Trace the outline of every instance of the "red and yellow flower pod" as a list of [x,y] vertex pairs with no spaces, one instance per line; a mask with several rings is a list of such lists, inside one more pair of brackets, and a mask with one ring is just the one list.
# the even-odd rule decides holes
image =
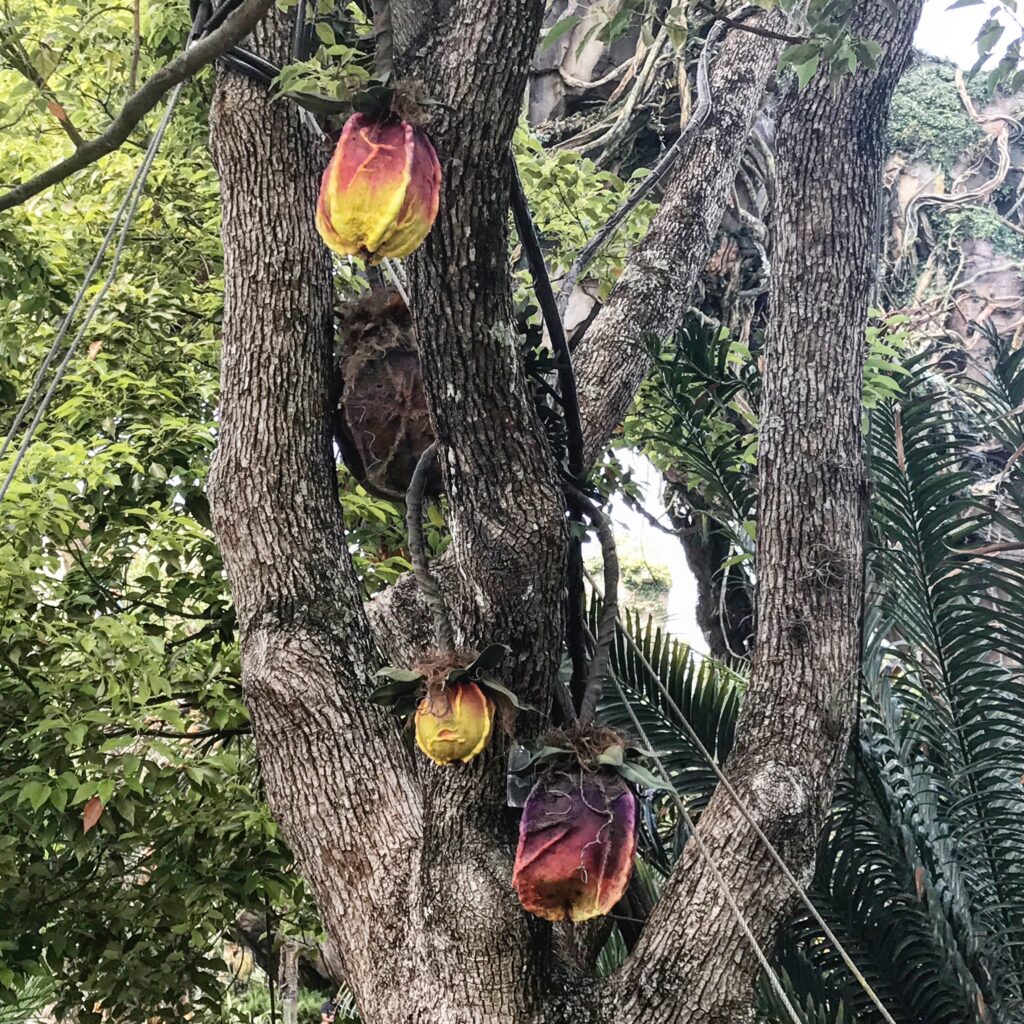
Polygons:
[[396,118],[379,120],[358,112],[348,119],[334,153],[324,173],[316,213],[316,227],[329,248],[343,255],[354,255],[375,263],[387,257],[406,257],[422,243],[432,227],[438,211],[441,175],[439,161],[430,140],[422,130]]
[[524,909],[549,921],[583,921],[608,913],[623,896],[631,874],[636,847],[636,799],[623,779],[617,775],[573,769],[551,772],[538,780],[524,806],[512,881]]
[[453,683],[428,693],[419,703],[415,716],[415,733],[418,746],[435,764],[446,765],[456,761],[469,762],[485,748],[491,734],[495,709],[494,701],[473,681]]

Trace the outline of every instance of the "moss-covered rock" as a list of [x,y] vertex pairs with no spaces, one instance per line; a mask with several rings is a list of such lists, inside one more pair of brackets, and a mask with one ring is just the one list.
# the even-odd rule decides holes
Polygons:
[[976,239],[985,239],[995,252],[1015,260],[1024,260],[1024,237],[1017,233],[990,208],[972,205],[949,212],[937,219],[937,239],[941,245],[959,244]]
[[965,110],[955,84],[956,66],[950,62],[919,56],[900,82],[892,103],[889,126],[889,138],[892,149],[911,159],[923,159],[946,171],[951,170],[960,158],[984,137],[984,133]]

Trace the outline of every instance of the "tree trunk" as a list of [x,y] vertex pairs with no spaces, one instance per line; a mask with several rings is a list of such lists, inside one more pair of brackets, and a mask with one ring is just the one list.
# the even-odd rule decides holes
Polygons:
[[[367,1024],[570,1024],[734,1020],[747,1002],[754,967],[739,930],[691,848],[622,972],[600,982],[574,961],[570,936],[522,913],[509,883],[516,822],[503,800],[505,735],[470,766],[440,769],[416,757],[392,719],[365,701],[381,642],[392,658],[412,659],[423,643],[419,606],[398,596],[374,618],[385,625],[374,637],[364,614],[343,531],[330,438],[331,270],[311,217],[325,155],[293,109],[235,73],[223,72],[211,111],[211,141],[222,185],[225,298],[220,436],[209,490],[238,614],[244,686],[268,801],[296,857]],[[836,97],[821,83],[808,87],[787,121],[783,230],[792,241],[781,247],[762,439],[762,580],[758,664],[731,768],[764,827],[801,869],[806,867],[846,734],[860,597],[859,371],[879,165],[888,81],[903,62],[913,5],[902,4],[898,31],[869,4],[893,48],[881,71],[845,80]],[[557,474],[530,399],[511,322],[507,224],[510,142],[544,5],[541,0],[392,0],[396,67],[440,103],[429,130],[441,157],[445,183],[437,226],[409,265],[411,304],[448,500],[452,547],[445,579],[460,645],[502,641],[513,646],[506,682],[543,712],[549,707],[560,642],[566,530]],[[590,449],[601,447],[643,374],[635,356],[641,333],[655,326],[652,299],[672,280],[673,304],[685,300],[687,278],[712,240],[758,98],[777,55],[766,41],[731,32],[717,71],[716,121],[704,142],[712,153],[682,166],[651,239],[596,326],[584,364]],[[788,893],[734,809],[718,794],[701,828],[762,940],[780,923]],[[287,51],[290,16],[275,10],[252,42],[258,52],[279,62]],[[544,714],[520,716],[514,732],[528,740],[544,727]]]
[[[889,100],[910,52],[921,0],[865,0],[854,15],[854,30],[878,41],[885,51],[876,70],[844,77],[836,88],[822,72],[788,100],[777,128],[778,174],[770,321],[765,354],[758,453],[757,618],[753,672],[727,770],[731,784],[799,880],[811,877],[815,844],[846,748],[860,658],[866,492],[862,455],[861,406],[866,314],[878,257],[878,211]],[[691,842],[626,969],[626,1021],[733,1023],[746,1008],[759,967],[719,888]],[[760,943],[768,948],[794,898],[794,892],[728,794],[719,787],[701,820],[700,832]]]
[[[661,334],[666,326],[681,323],[696,283],[712,251],[724,211],[731,200],[747,138],[762,107],[763,94],[781,55],[783,43],[735,30],[724,39],[710,75],[711,112],[703,128],[684,153],[645,238],[633,252],[608,301],[577,348],[576,361],[580,399],[585,412],[585,433],[588,461],[595,458],[626,413],[651,364],[644,336]],[[789,19],[778,9],[761,18],[761,27],[777,30],[789,28]]]
[[[239,74],[222,72],[211,112],[211,144],[221,181],[225,278],[220,434],[209,486],[215,528],[224,556],[239,619],[243,678],[267,799],[309,884],[368,1021],[405,1019],[385,1009],[397,1002],[393,978],[409,975],[407,893],[421,829],[420,795],[407,784],[413,774],[411,754],[389,718],[360,699],[377,663],[343,532],[328,424],[333,292],[329,255],[313,228],[313,216],[324,155],[290,103],[271,101],[265,90]],[[279,62],[288,52],[288,17],[275,10],[252,40],[260,52]]]
[[727,573],[722,567],[732,549],[728,535],[709,517],[703,515],[707,506],[700,495],[680,483],[669,482],[665,484],[664,499],[667,513],[683,548],[687,563],[697,587],[696,620],[707,642],[709,654],[718,659],[725,660],[748,656],[752,651],[755,620],[751,587],[743,570],[735,568]]

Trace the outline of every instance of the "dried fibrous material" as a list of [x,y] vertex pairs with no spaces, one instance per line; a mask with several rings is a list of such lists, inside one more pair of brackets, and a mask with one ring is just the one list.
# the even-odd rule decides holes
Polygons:
[[[372,294],[356,302],[338,307],[341,381],[336,423],[339,447],[349,471],[374,494],[394,500],[403,500],[419,458],[434,440],[423,386],[418,353],[409,313],[402,298],[393,291]],[[435,467],[427,486],[427,494],[440,494],[440,473]]]
[[323,176],[316,214],[316,227],[327,245],[338,254],[358,256],[374,264],[385,258],[407,256],[423,242],[432,227],[438,211],[441,175],[438,157],[424,130],[397,118],[377,119],[359,112],[347,120],[337,146]]
[[636,799],[623,778],[607,771],[591,772],[579,766],[550,770],[537,781],[524,807],[512,881],[524,909],[549,921],[583,921],[608,913],[623,896],[631,874],[636,847]]

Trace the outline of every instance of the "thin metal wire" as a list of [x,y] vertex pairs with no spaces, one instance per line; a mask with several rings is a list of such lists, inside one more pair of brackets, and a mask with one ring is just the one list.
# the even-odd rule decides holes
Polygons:
[[[67,333],[74,316],[119,224],[123,221],[111,264],[101,289],[91,304],[76,334],[54,374],[53,379],[25,433],[12,464],[0,489],[0,501],[4,500],[16,473],[33,442],[35,433],[46,412],[70,362],[110,288],[116,274],[129,232],[143,192],[143,188],[185,84],[181,82],[172,90],[164,114],[148,147],[143,162],[139,167],[63,322],[0,449],[0,458],[5,454],[38,391],[43,378]],[[193,23],[186,45],[186,50],[195,39],[197,23]]]
[[[827,939],[834,947],[852,976],[872,1002],[887,1024],[897,1024],[875,991],[810,899],[805,889],[795,877],[777,850],[754,819],[747,806],[725,775],[671,695],[669,690],[619,618],[620,633],[637,656],[699,752],[705,758],[719,782],[735,803],[741,814],[754,831],[757,837],[792,887]],[[587,570],[587,578],[593,588],[599,593],[592,575]],[[624,700],[632,718],[632,710]]]
[[[652,753],[651,757],[666,784],[679,812],[685,820],[696,848],[711,872],[743,933],[750,945],[760,966],[767,976],[775,992],[794,1024],[802,1024],[802,1020],[790,1001],[777,973],[768,960],[762,947],[754,935],[746,918],[737,903],[728,884],[713,860],[660,758],[653,752],[650,740],[634,712],[622,688],[616,673],[611,671],[610,676],[641,740]],[[588,627],[587,631],[593,642],[593,636]]]
[[133,185],[127,192],[104,237],[93,261],[89,267],[70,307],[63,320],[51,346],[34,379],[27,395],[18,411],[10,428],[0,447],[0,460],[5,455],[25,416],[32,405],[46,372],[67,334],[74,317],[117,229],[133,194]]
[[398,293],[405,304],[407,309],[410,309],[409,297],[406,290],[405,282],[399,272],[398,265],[389,258],[383,258],[382,263],[391,280],[392,285]]

